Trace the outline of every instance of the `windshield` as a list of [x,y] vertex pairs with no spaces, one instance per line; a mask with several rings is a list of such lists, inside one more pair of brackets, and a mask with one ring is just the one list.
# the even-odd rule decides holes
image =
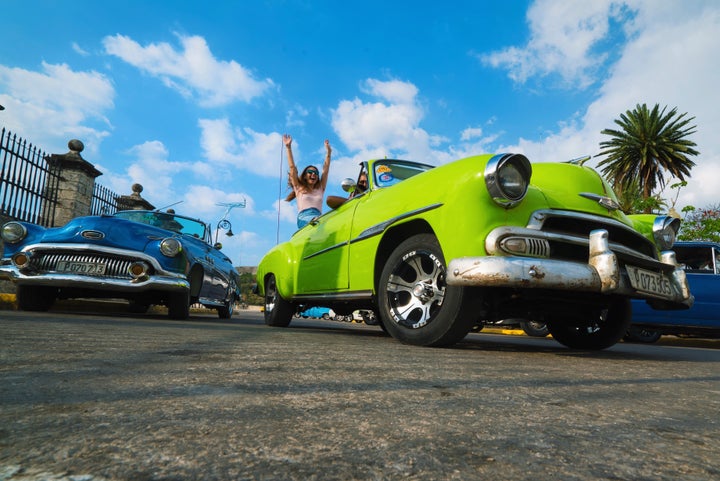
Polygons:
[[381,187],[387,187],[393,185],[418,174],[424,172],[433,168],[433,166],[429,165],[406,161],[396,160],[383,160],[377,161],[373,164],[374,181],[376,186]]
[[206,238],[206,225],[200,221],[182,216],[164,212],[152,211],[121,211],[114,214],[114,217],[134,221],[184,234],[190,235],[205,240]]

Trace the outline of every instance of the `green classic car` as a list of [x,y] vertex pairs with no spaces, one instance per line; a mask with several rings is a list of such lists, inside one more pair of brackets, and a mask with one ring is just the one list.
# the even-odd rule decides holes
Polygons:
[[298,307],[325,306],[342,315],[361,308],[375,311],[384,330],[403,343],[424,346],[446,346],[456,343],[482,322],[523,318],[545,323],[555,339],[570,348],[603,349],[622,339],[631,321],[630,299],[644,299],[655,309],[685,309],[693,302],[683,270],[678,267],[671,249],[680,221],[668,216],[622,214],[610,185],[593,169],[574,163],[532,163],[522,154],[477,155],[437,167],[403,160],[380,159],[361,163],[359,175],[368,174],[369,186],[365,192],[354,192],[356,183],[346,178],[342,186],[352,196],[319,217],[267,253],[258,266],[258,292],[265,297],[265,323],[271,326],[288,326]]

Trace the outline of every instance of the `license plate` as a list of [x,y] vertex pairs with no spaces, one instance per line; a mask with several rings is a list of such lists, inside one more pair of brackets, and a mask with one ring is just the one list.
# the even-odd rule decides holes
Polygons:
[[81,262],[59,261],[56,268],[58,272],[88,275],[104,275],[106,266],[105,264],[97,263]]
[[671,298],[673,294],[670,280],[663,274],[631,266],[626,266],[628,273],[630,282],[633,288],[639,291],[655,295],[656,296],[666,298]]

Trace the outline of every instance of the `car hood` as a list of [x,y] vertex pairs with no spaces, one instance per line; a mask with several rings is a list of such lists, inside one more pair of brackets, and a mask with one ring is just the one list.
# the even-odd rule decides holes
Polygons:
[[549,208],[594,213],[600,215],[613,217],[629,225],[629,219],[618,209],[609,208],[600,204],[599,199],[604,198],[617,204],[617,198],[608,183],[604,181],[596,171],[590,168],[566,163],[537,163],[532,165],[533,171],[531,184],[541,192]]
[[136,222],[110,217],[89,216],[76,218],[61,227],[47,229],[35,242],[50,243],[74,243],[95,244],[104,246],[143,251],[149,242],[172,236],[172,232],[159,228]]

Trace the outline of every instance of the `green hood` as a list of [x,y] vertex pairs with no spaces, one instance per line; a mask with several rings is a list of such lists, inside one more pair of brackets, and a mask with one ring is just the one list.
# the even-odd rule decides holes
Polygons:
[[591,168],[565,163],[536,163],[532,165],[533,171],[531,184],[541,192],[550,208],[586,212],[606,216],[610,216],[629,225],[629,219],[619,210],[613,210],[602,206],[596,198],[589,198],[579,194],[593,194],[611,199],[617,203],[617,198],[608,183],[602,179],[598,173]]

